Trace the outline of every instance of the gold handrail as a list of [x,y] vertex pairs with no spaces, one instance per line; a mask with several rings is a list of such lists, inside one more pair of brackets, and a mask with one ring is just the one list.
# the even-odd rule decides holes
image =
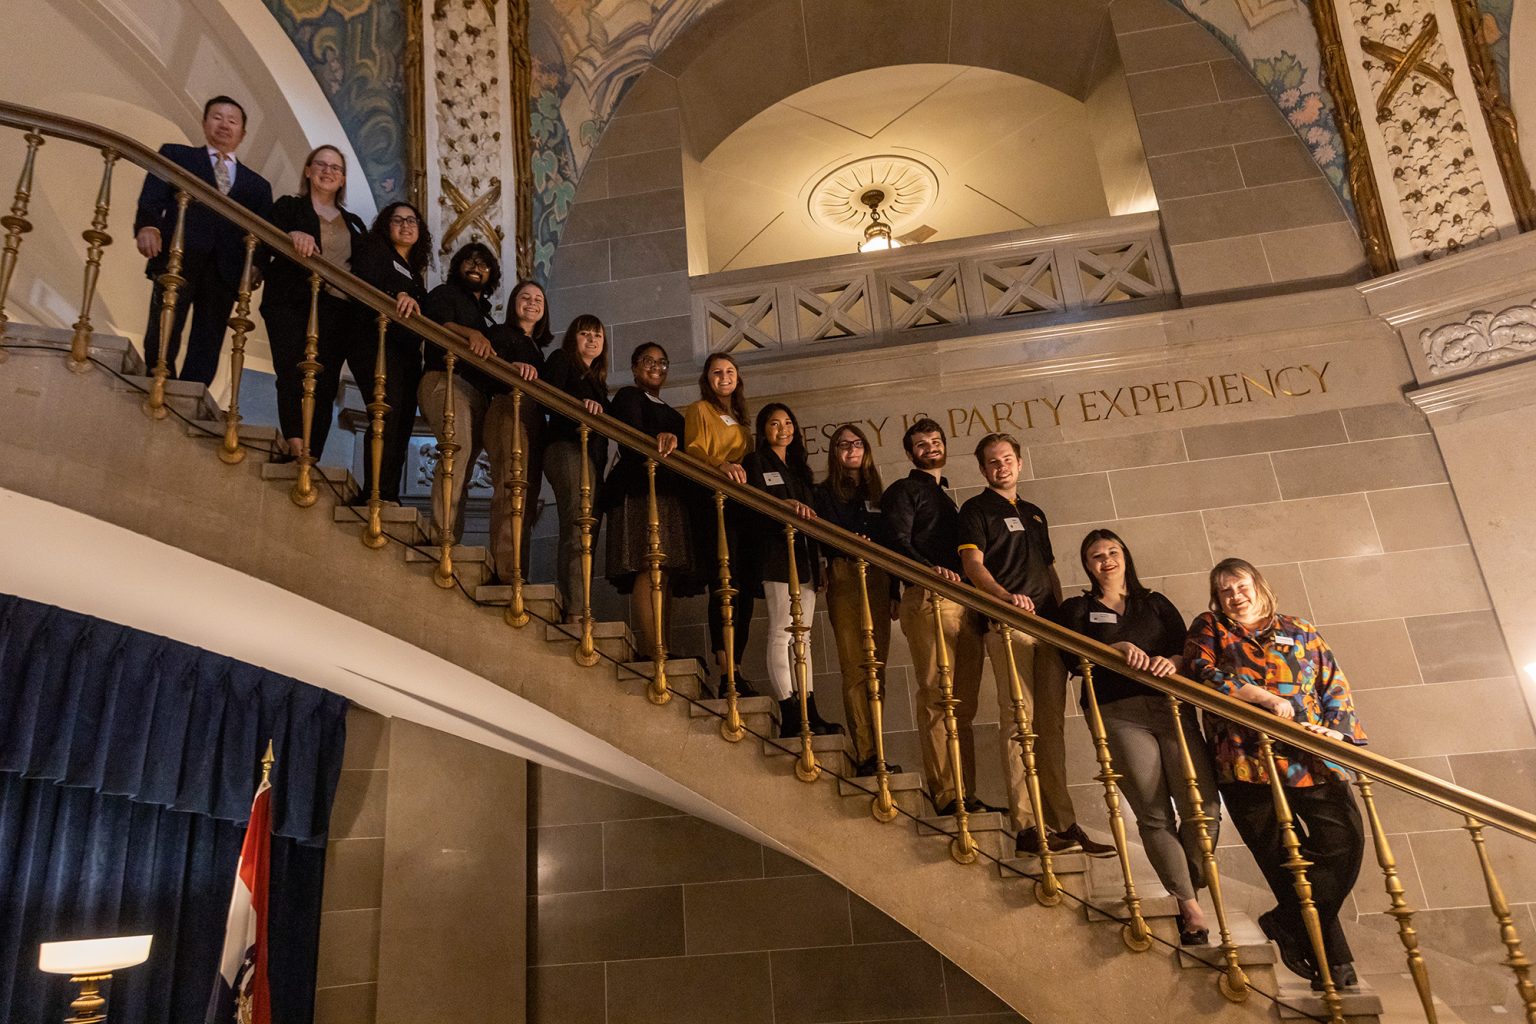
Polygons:
[[[1068,653],[1282,742],[1523,839],[1536,843],[1536,815],[1352,745],[1320,737],[1294,724],[1179,675],[1160,677],[1129,667],[1116,650],[969,587],[943,579],[923,565],[819,520],[800,521],[786,506],[764,492],[725,479],[710,466],[680,451],[665,459],[665,468],[784,525],[792,525],[807,537],[878,568]],[[340,292],[452,354],[460,364],[472,366],[527,393],[541,405],[647,456],[654,453],[655,438],[606,415],[591,415],[579,401],[538,380],[525,381],[500,360],[478,356],[460,338],[424,318],[400,319],[393,299],[323,259],[298,255],[287,235],[141,143],[88,122],[0,100],[0,125],[110,151],[174,186]]]

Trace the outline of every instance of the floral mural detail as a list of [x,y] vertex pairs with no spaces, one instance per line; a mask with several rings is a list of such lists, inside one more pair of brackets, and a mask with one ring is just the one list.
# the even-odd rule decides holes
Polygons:
[[1346,162],[1331,103],[1319,90],[1307,88],[1309,71],[1296,56],[1283,51],[1278,57],[1255,60],[1252,69],[1257,80],[1269,93],[1312,154],[1314,159],[1347,206],[1351,204],[1346,185],[1347,177]]
[[379,207],[404,196],[407,188],[407,152],[404,65],[406,27],[403,0],[263,0],[299,52],[324,91],[362,165],[360,169]]

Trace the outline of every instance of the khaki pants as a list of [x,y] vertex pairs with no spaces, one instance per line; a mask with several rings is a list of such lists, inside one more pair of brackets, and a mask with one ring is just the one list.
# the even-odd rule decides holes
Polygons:
[[[925,781],[936,806],[941,806],[954,798],[955,793],[943,713],[938,701],[942,698],[936,654],[934,595],[924,588],[909,585],[902,596],[899,619],[911,652],[918,700],[917,727],[922,748]],[[975,763],[972,724],[976,711],[983,657],[982,636],[962,626],[963,608],[954,602],[940,599],[938,605],[940,624],[953,673],[954,696],[960,701],[955,710],[958,729],[961,765],[968,792],[974,787]]]
[[[852,559],[836,557],[830,561],[827,601],[842,676],[845,717],[851,737],[856,765],[874,758],[875,744],[864,661],[862,604],[856,562]],[[888,661],[890,633],[889,600],[889,576],[880,569],[868,567],[866,585],[874,635],[875,657],[883,666]]]
[[[450,526],[455,540],[462,535],[465,489],[483,447],[489,459],[492,489],[489,529],[490,551],[495,572],[503,579],[510,579],[513,565],[510,480],[514,421],[510,396],[499,396],[488,401],[480,391],[455,376],[455,441],[460,447],[454,458],[454,521]],[[446,373],[434,372],[425,374],[417,391],[420,409],[441,442],[446,391]],[[445,524],[447,495],[443,483],[442,465],[439,461],[433,478],[433,525],[440,531]],[[525,508],[536,508],[539,482],[534,477],[526,493]],[[524,522],[524,551],[534,522],[531,515]],[[525,558],[523,567],[525,578],[527,567]]]
[[[1024,709],[1035,737],[1034,754],[1046,827],[1052,832],[1061,831],[1077,821],[1066,779],[1064,732],[1067,673],[1058,651],[1016,630],[1012,634],[1013,659],[1019,676]],[[1000,629],[992,625],[985,633],[985,647],[993,668],[998,697],[1004,777],[1008,780],[1009,809],[1016,830],[1033,820],[1022,757],[1022,745],[1016,734],[1007,644]],[[974,626],[980,618],[968,612],[969,626]]]

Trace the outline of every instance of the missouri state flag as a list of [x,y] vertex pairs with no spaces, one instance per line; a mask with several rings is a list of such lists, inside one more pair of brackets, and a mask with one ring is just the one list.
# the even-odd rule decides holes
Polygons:
[[271,1003],[267,972],[268,912],[271,837],[270,746],[262,780],[256,793],[242,848],[227,919],[220,971],[209,1006],[207,1024],[272,1024]]

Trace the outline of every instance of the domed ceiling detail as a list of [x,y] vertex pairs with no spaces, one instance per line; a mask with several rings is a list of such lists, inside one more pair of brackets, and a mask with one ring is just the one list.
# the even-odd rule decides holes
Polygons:
[[807,208],[812,220],[833,230],[849,232],[851,236],[860,236],[870,220],[866,194],[877,191],[884,197],[876,204],[883,218],[896,230],[913,223],[934,206],[939,194],[939,177],[929,165],[913,157],[887,154],[867,157],[845,163],[810,184]]

